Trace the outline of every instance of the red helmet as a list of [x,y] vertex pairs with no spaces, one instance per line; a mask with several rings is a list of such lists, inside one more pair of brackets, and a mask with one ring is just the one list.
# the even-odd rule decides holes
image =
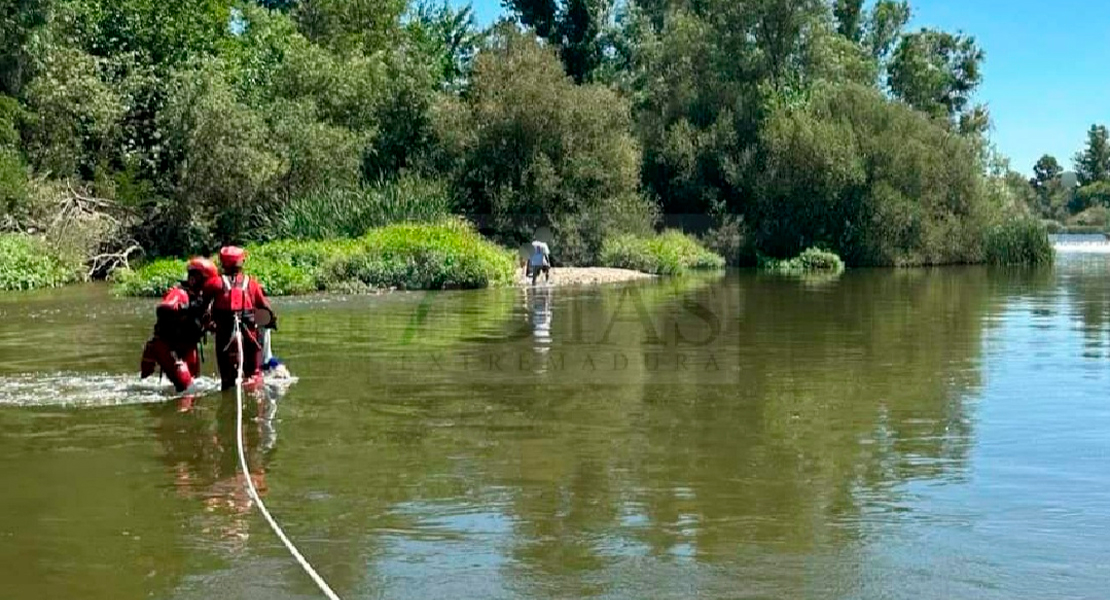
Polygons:
[[201,274],[205,281],[218,276],[218,272],[214,263],[210,260],[204,257],[194,257],[188,261],[186,269],[188,273],[197,272]]
[[169,289],[163,297],[158,307],[159,310],[167,310],[174,311],[186,308],[189,304],[189,297],[187,292],[179,287]]
[[244,249],[234,246],[226,246],[221,249],[219,254],[221,264],[224,268],[235,267],[241,267],[246,259],[247,254]]

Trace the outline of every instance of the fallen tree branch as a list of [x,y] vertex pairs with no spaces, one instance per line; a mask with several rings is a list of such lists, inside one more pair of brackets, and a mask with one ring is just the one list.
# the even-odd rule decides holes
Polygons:
[[130,268],[129,261],[130,256],[134,253],[143,251],[138,244],[134,244],[119,252],[103,253],[93,257],[90,260],[90,269],[86,275],[86,279],[91,279],[96,273],[109,273],[114,270],[121,267],[126,268]]

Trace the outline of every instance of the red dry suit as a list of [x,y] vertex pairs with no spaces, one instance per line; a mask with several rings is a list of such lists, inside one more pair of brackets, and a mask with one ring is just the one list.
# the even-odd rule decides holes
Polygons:
[[223,389],[234,387],[237,374],[238,360],[238,347],[233,337],[235,316],[239,315],[243,352],[243,381],[248,382],[260,376],[262,363],[262,345],[254,315],[255,308],[263,308],[273,311],[261,287],[253,278],[239,272],[234,274],[212,278],[204,285],[204,296],[212,299],[211,312],[216,334],[215,338],[217,362]]
[[203,335],[204,305],[200,294],[190,294],[182,285],[172,288],[164,295],[156,310],[157,319],[152,338],[145,344],[140,367],[141,377],[145,378],[154,373],[156,367],[160,367],[179,393],[186,390],[200,373],[200,363],[198,353],[198,345]]

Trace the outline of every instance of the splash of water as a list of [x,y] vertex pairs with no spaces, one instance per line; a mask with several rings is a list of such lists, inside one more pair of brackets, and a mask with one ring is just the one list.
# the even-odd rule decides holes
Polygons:
[[[142,380],[133,375],[93,373],[57,372],[53,373],[31,373],[0,377],[0,406],[60,406],[88,408],[164,402],[180,396],[167,380],[154,377]],[[198,377],[189,393],[196,397],[219,392],[220,386],[218,379],[206,377]]]

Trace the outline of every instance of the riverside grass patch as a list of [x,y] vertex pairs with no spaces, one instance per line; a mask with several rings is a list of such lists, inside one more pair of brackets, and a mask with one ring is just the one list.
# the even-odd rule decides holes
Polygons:
[[984,257],[987,263],[995,265],[1045,265],[1054,263],[1055,251],[1049,238],[1047,228],[1040,222],[1031,218],[1024,218],[1005,221],[988,228],[983,240]]
[[[276,296],[305,294],[317,291],[351,291],[394,287],[408,289],[476,288],[501,286],[512,282],[515,270],[515,254],[486,240],[466,223],[455,220],[445,220],[435,224],[396,224],[373,229],[358,239],[322,240],[284,240],[249,246],[246,272],[257,279],[268,295]],[[132,296],[159,296],[185,277],[185,259],[157,259],[135,270],[122,270],[113,274],[116,294]]]
[[629,269],[659,275],[681,275],[692,271],[724,269],[725,259],[704,247],[694,238],[677,231],[671,230],[653,236],[619,235],[603,242],[601,254],[602,266]]
[[0,290],[27,290],[57,287],[79,280],[80,265],[63,259],[56,255],[48,245],[40,239],[24,234],[0,234],[0,273]]
[[452,219],[433,224],[396,224],[371,230],[358,240],[354,249],[328,262],[324,267],[323,278],[329,285],[357,283],[373,287],[395,287],[407,289],[466,289],[509,285],[514,280],[516,254],[485,239],[466,222]]
[[845,267],[843,260],[836,253],[812,247],[805,250],[794,258],[783,260],[766,257],[760,257],[759,269],[771,272],[785,274],[796,274],[815,273],[838,274],[844,271]]

